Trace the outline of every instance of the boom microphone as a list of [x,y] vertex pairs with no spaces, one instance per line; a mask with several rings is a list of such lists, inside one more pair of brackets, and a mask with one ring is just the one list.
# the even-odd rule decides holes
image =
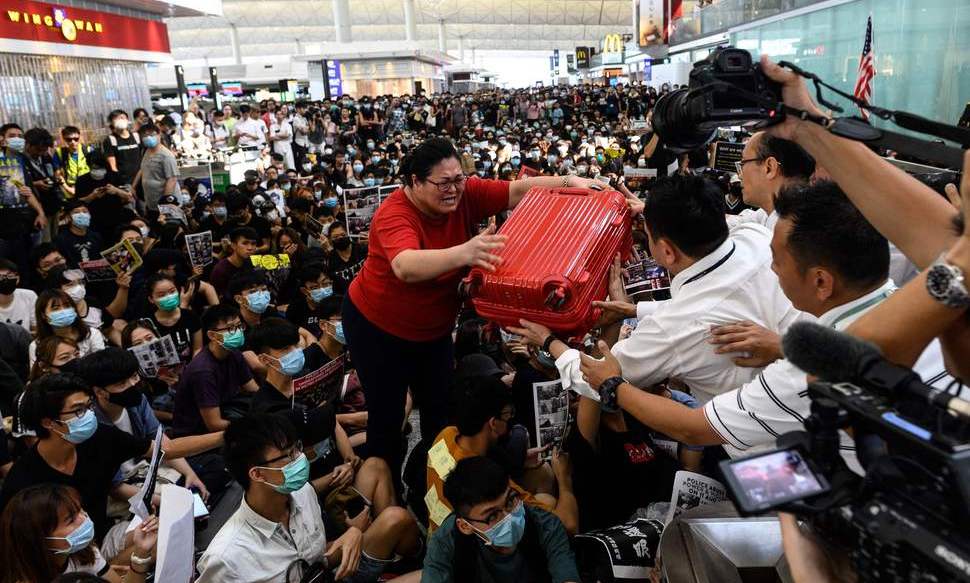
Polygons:
[[970,418],[970,403],[924,384],[919,376],[911,370],[897,365],[885,359],[878,347],[873,344],[818,324],[807,322],[799,322],[792,325],[783,338],[782,345],[785,357],[802,370],[826,382],[854,382],[892,395],[909,395],[944,409],[953,415]]

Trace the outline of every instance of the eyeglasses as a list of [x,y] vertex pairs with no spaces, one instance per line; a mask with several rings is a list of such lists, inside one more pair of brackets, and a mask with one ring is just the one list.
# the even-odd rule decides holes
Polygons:
[[756,157],[758,158],[743,159],[735,162],[735,166],[738,176],[742,173],[743,166],[747,163],[752,162],[760,162],[764,160],[762,157]]
[[94,410],[95,404],[93,400],[90,400],[86,404],[77,406],[70,410],[66,411],[61,411],[58,415],[64,416],[66,415],[73,419],[74,418],[80,418],[90,410]]
[[299,456],[303,454],[303,446],[302,441],[296,441],[288,452],[274,458],[260,462],[260,465],[265,466],[285,460],[289,463],[299,458]]
[[481,519],[475,519],[468,517],[462,517],[468,521],[489,525],[494,523],[508,515],[513,513],[518,507],[522,503],[517,492],[514,490],[510,489],[507,495],[505,504],[503,509],[494,509]]
[[217,332],[224,333],[230,333],[244,330],[243,324],[236,322],[238,323],[231,324],[225,327],[221,328],[215,328],[211,331]]
[[438,191],[442,193],[446,193],[450,192],[453,186],[457,190],[461,190],[464,186],[467,180],[468,176],[461,176],[452,181],[436,182],[429,179],[425,181],[436,186]]
[[80,136],[69,136],[65,138],[64,138],[66,142],[76,142],[80,141]]

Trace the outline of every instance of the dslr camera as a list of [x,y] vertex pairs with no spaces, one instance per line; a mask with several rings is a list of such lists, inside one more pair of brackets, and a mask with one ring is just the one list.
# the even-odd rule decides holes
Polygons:
[[718,128],[729,126],[752,126],[763,127],[781,122],[784,118],[781,99],[781,86],[765,76],[759,63],[754,62],[748,51],[731,47],[718,47],[706,58],[694,64],[687,86],[664,95],[656,103],[653,116],[653,127],[669,150],[679,153],[695,150],[715,139]]
[[812,413],[805,421],[805,430],[779,436],[775,450],[719,463],[729,493],[743,516],[774,511],[789,512],[808,522],[824,542],[846,552],[860,582],[893,581],[938,583],[970,580],[970,404],[953,394],[926,386],[915,372],[886,361],[873,346],[812,324],[795,324],[784,339],[784,351],[799,368],[822,379],[808,385]]

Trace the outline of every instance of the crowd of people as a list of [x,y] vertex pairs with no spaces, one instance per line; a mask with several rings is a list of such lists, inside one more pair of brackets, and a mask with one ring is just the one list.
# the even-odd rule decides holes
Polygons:
[[[970,245],[955,185],[940,193],[896,169],[868,149],[795,119],[747,137],[735,173],[713,171],[709,149],[673,154],[651,129],[652,107],[669,88],[634,84],[452,94],[365,97],[279,104],[272,100],[207,111],[196,102],[185,112],[112,111],[103,141],[87,146],[78,127],[59,128],[60,142],[47,129],[0,126],[0,477],[0,583],[67,581],[143,581],[154,567],[165,483],[196,492],[208,509],[196,520],[194,571],[201,582],[306,580],[321,568],[343,581],[501,582],[524,581],[580,582],[590,572],[573,550],[574,536],[652,516],[670,500],[675,472],[685,469],[718,478],[718,460],[772,446],[779,435],[802,428],[809,411],[806,375],[784,357],[780,338],[794,322],[810,320],[867,338],[941,389],[968,377],[967,299],[943,302],[926,283],[934,263],[970,272]],[[630,297],[619,258],[611,267],[600,321],[578,344],[534,321],[504,330],[476,315],[459,285],[469,267],[495,271],[509,238],[495,231],[533,187],[618,189],[632,210],[636,257],[649,257],[670,275],[670,288]],[[238,148],[257,152],[258,166],[222,193],[179,173],[180,163]],[[534,392],[557,379],[568,396],[570,427],[555,447],[538,445]],[[368,233],[351,233],[343,195],[351,189],[395,185],[374,216]],[[147,517],[133,517],[129,504],[149,478],[156,438],[164,452]],[[767,62],[767,73],[784,84],[786,102],[815,110],[801,82]],[[795,575],[818,582],[817,563],[801,560],[788,517],[786,546]],[[102,253],[121,245],[139,259],[105,275]],[[886,335],[917,316],[946,334]],[[189,239],[207,231],[213,243],[201,260]],[[964,176],[963,211],[970,209],[970,180]]]

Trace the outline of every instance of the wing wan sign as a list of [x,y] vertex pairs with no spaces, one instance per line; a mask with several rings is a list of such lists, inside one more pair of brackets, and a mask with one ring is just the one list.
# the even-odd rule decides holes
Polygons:
[[130,17],[97,11],[22,0],[0,0],[0,38],[7,39],[144,51],[170,53],[170,48],[165,22]]

